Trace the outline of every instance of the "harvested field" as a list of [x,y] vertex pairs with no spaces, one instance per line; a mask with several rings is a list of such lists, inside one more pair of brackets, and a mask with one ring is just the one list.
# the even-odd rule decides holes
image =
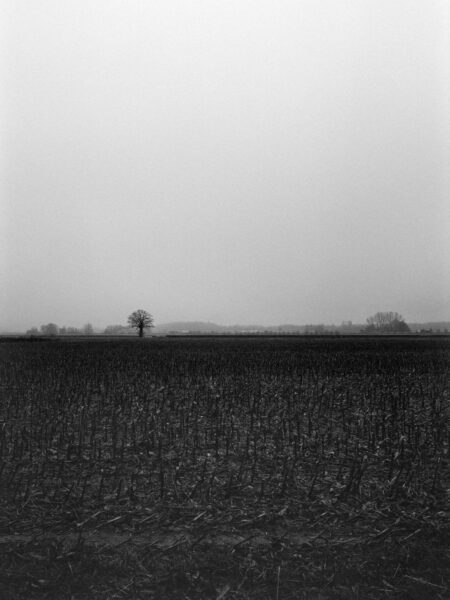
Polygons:
[[178,338],[6,341],[0,344],[0,598],[5,599],[214,599],[221,600],[446,599],[450,597],[450,359],[449,338],[292,338]]

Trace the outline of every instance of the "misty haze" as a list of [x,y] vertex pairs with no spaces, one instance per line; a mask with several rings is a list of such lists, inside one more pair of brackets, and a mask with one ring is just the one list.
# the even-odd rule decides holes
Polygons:
[[1,293],[0,332],[21,332],[48,322],[81,328],[88,322],[101,329],[124,320],[138,306],[151,310],[157,324],[179,321],[209,321],[224,325],[337,324],[350,320],[360,324],[377,311],[398,310],[409,323],[448,321],[450,292],[449,169],[449,8],[447,2],[397,1],[246,1],[144,2],[47,0],[37,3],[7,0],[1,2],[2,105],[1,178]]

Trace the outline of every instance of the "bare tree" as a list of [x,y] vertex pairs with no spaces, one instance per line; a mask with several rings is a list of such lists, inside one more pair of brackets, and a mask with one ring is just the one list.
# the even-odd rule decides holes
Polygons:
[[57,325],[53,323],[49,323],[46,325],[41,325],[41,331],[43,335],[54,336],[58,335],[59,329]]
[[153,318],[151,314],[144,310],[138,309],[131,314],[128,318],[128,324],[139,331],[139,337],[144,337],[144,329],[153,327]]
[[367,319],[367,324],[366,331],[379,332],[391,332],[395,333],[408,332],[410,331],[409,327],[402,316],[396,312],[377,312],[376,314],[368,318]]
[[94,330],[92,324],[90,323],[88,323],[84,325],[83,330],[83,334],[86,335],[92,335],[94,334]]

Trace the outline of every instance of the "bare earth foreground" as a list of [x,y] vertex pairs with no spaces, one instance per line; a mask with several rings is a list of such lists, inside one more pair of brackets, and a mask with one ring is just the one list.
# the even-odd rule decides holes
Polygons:
[[450,345],[448,339],[394,338],[315,339],[301,338],[150,339],[35,340],[3,341],[0,346],[0,599],[246,599],[448,599],[450,595],[450,393]]

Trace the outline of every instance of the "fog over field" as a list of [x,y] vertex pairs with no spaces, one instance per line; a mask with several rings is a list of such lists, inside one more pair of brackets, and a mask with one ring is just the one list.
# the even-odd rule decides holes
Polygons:
[[0,0],[0,169],[0,331],[19,331],[51,321],[68,325],[125,323],[130,312],[140,307],[153,313],[156,323],[196,320],[224,323],[338,323],[348,319],[360,323],[376,311],[398,311],[409,321],[437,321],[450,319],[450,122],[450,6],[446,0],[341,0],[161,0],[153,1]]

